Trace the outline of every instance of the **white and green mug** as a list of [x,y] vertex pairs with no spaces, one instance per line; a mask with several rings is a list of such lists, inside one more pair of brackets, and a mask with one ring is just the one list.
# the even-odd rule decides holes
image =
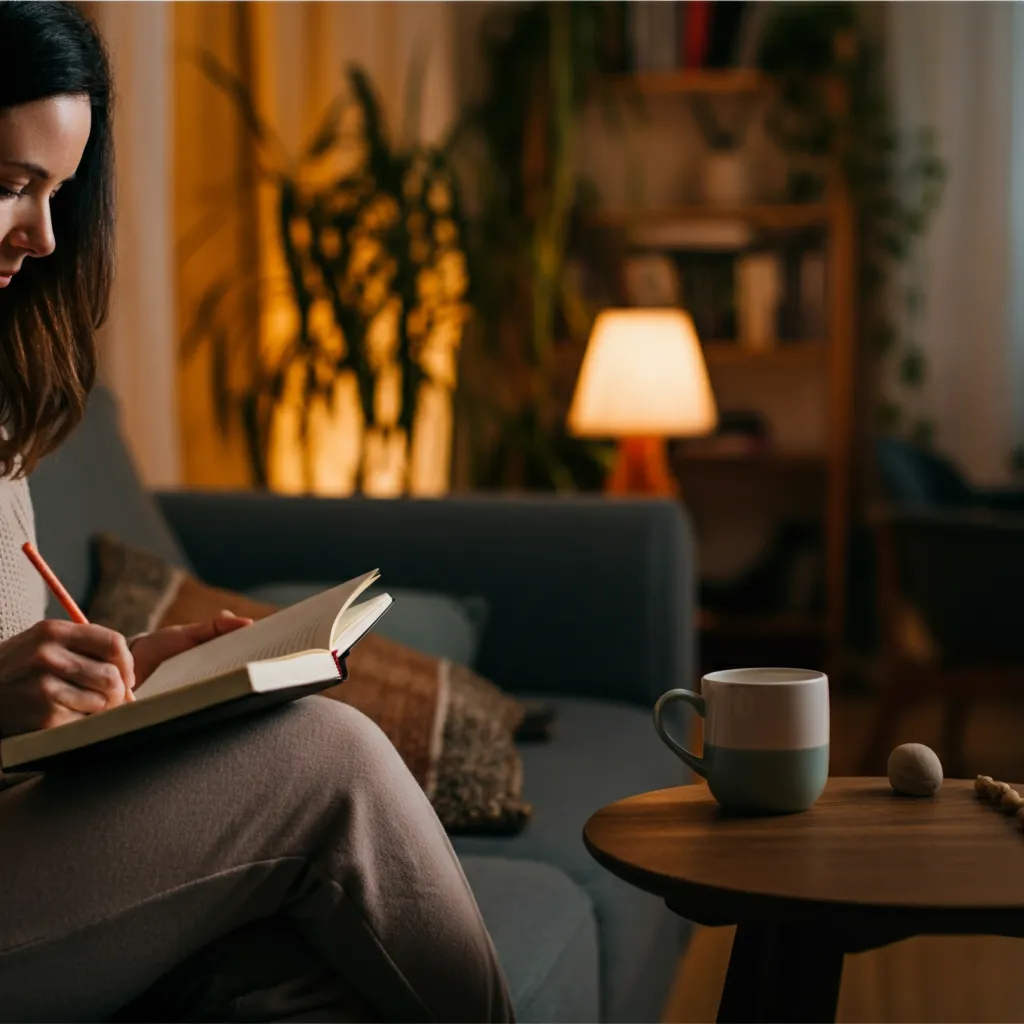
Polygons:
[[[654,726],[665,743],[693,770],[707,779],[712,795],[726,809],[749,813],[786,813],[806,810],[820,797],[828,777],[830,724],[828,678],[820,672],[799,669],[749,668],[714,672],[702,677],[702,694],[683,689],[667,691],[654,707]],[[676,700],[689,704],[705,719],[703,756],[697,757],[668,733],[663,718],[665,707]]]

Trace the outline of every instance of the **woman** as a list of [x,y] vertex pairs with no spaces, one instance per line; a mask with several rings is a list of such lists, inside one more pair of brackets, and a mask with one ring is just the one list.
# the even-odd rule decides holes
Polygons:
[[[489,937],[452,849],[428,802],[384,735],[363,715],[336,702],[314,699],[77,772],[8,780],[0,793],[0,1016],[6,1019],[218,1018],[511,1020],[509,997]],[[132,641],[99,626],[44,621],[44,590],[19,548],[35,535],[26,475],[78,422],[95,373],[94,333],[106,313],[112,266],[113,210],[109,75],[102,46],[91,24],[71,4],[0,1],[0,510],[0,736],[57,725],[116,706],[166,657],[247,623],[227,613],[208,623],[153,633]]]

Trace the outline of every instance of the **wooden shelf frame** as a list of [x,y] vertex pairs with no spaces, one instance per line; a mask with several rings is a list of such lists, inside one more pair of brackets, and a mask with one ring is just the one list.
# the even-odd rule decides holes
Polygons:
[[707,204],[692,204],[634,210],[602,210],[596,212],[588,219],[593,225],[626,229],[665,222],[738,221],[753,228],[765,230],[797,230],[830,226],[831,205],[827,202],[779,203],[752,204],[734,208],[720,207]]
[[645,96],[703,94],[753,95],[764,94],[771,86],[771,79],[758,69],[679,69],[663,71],[649,71],[611,75],[606,80],[613,88],[626,92],[632,91]]
[[828,345],[826,341],[779,341],[773,347],[762,350],[751,350],[734,341],[715,340],[702,343],[702,351],[709,367],[732,366],[736,365],[775,366],[807,365],[825,367],[828,360]]

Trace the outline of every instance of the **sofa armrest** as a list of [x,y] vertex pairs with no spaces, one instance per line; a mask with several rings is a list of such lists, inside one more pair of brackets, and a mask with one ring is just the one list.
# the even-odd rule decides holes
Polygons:
[[170,492],[158,495],[162,509],[201,577],[210,583],[236,589],[272,582],[340,581],[379,565],[386,585],[485,597],[490,611],[477,662],[480,671],[507,688],[602,697],[649,705],[667,688],[692,684],[695,659],[693,541],[688,519],[678,503],[655,501],[612,501],[596,498],[470,496],[435,500],[316,499],[245,493]]

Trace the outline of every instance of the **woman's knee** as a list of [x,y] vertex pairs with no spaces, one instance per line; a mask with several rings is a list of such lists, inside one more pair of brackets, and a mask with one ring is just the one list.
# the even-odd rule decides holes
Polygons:
[[359,710],[328,698],[314,696],[295,703],[270,716],[252,739],[251,758],[267,759],[279,768],[286,766],[292,785],[302,785],[332,803],[368,799],[373,802],[412,799],[414,803],[426,799],[393,744],[379,726]]
[[281,740],[294,759],[305,760],[313,770],[343,769],[363,774],[394,771],[405,766],[394,745],[376,723],[356,708],[328,698],[312,697],[299,701],[284,709],[278,728]]

